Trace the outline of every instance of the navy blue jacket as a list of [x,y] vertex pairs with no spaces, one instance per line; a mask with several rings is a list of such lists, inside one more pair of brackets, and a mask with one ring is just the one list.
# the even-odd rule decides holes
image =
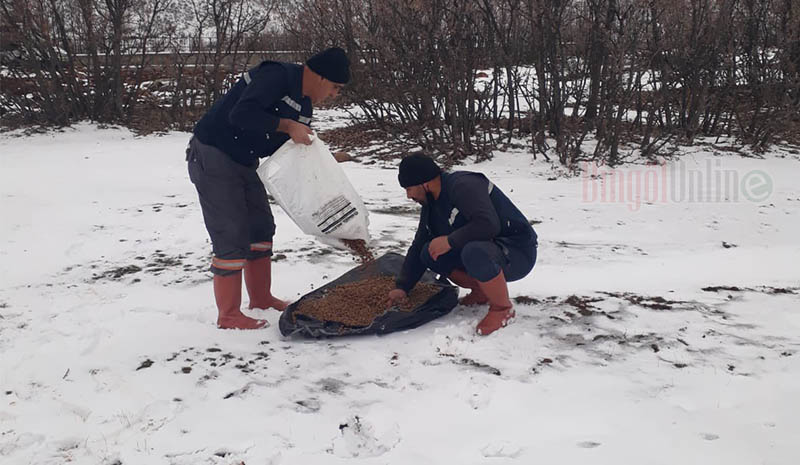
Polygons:
[[505,250],[505,245],[537,244],[537,235],[527,219],[505,194],[481,173],[459,171],[441,174],[442,186],[440,197],[432,202],[430,196],[427,204],[422,207],[418,229],[406,256],[401,272],[396,281],[397,288],[408,291],[413,288],[427,269],[421,258],[422,247],[436,237],[446,236],[452,249],[461,249],[470,241],[493,241]]
[[195,126],[193,133],[202,143],[214,146],[242,165],[249,166],[257,166],[258,159],[272,155],[290,136],[277,130],[280,118],[288,118],[310,126],[313,111],[310,99],[302,95],[302,84],[303,66],[295,64],[266,61],[248,72],[250,83],[242,78],[219,100],[212,107]]

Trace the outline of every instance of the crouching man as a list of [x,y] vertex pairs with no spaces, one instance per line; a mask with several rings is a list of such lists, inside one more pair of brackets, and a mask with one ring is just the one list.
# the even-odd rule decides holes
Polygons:
[[415,237],[406,255],[402,270],[396,281],[396,289],[389,292],[389,303],[397,303],[405,299],[428,268],[444,276],[459,286],[472,290],[460,303],[464,305],[478,305],[489,304],[489,311],[476,328],[478,334],[487,335],[505,326],[513,320],[515,314],[508,292],[507,282],[521,279],[530,273],[535,264],[537,252],[537,235],[526,218],[499,188],[482,174],[468,171],[442,172],[439,166],[428,156],[419,153],[406,156],[400,163],[398,179],[408,198],[422,205],[419,224]]

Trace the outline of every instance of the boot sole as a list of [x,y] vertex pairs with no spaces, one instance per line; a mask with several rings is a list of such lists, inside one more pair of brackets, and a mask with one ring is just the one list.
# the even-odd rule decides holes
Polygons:
[[248,309],[251,310],[272,310],[280,312],[283,312],[284,310],[279,309],[275,307],[268,307],[264,308],[256,306],[257,307],[249,307],[248,305]]
[[222,326],[217,323],[217,329],[228,330],[259,330],[271,327],[270,324],[267,320],[256,320],[259,321],[263,321],[264,324],[262,326],[254,327],[245,327],[245,328],[234,326]]

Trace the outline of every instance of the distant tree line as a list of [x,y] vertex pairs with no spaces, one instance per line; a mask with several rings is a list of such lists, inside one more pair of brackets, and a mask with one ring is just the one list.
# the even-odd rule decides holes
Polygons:
[[487,156],[494,147],[523,140],[533,153],[572,166],[586,158],[616,164],[632,156],[651,158],[673,143],[691,143],[699,136],[731,136],[759,151],[779,141],[800,142],[800,0],[102,0],[0,0],[3,38],[2,119],[42,124],[66,124],[79,119],[185,129],[233,83],[241,71],[267,57],[301,61],[315,50],[336,44],[347,50],[353,62],[353,84],[347,87],[344,100],[359,107],[362,122],[408,138],[427,148],[455,159],[470,155]]
[[252,51],[260,49],[264,32],[276,4],[273,0],[0,0],[1,58],[3,67],[0,109],[3,118],[15,122],[60,125],[87,118],[98,122],[127,124],[152,130],[176,128],[185,129],[227,89],[235,78],[230,74],[255,60]]

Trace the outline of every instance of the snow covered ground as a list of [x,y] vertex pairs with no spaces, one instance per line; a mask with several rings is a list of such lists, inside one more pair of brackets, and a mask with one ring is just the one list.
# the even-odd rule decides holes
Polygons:
[[[554,179],[553,168],[522,153],[501,153],[491,161],[466,167],[487,173],[534,222],[540,237],[539,262],[530,277],[510,285],[519,316],[513,325],[486,338],[473,335],[484,308],[456,309],[450,315],[413,331],[385,336],[314,341],[281,338],[275,312],[261,312],[273,325],[258,332],[217,331],[208,265],[211,249],[183,157],[188,134],[136,137],[125,131],[82,124],[64,131],[25,137],[0,135],[0,460],[1,464],[331,464],[355,462],[366,464],[794,464],[800,452],[800,216],[800,155],[787,147],[759,159],[717,155],[712,147],[686,149],[684,157],[666,167],[631,166],[609,175],[650,180],[639,203],[625,192],[622,202],[610,201],[610,188],[588,178]],[[306,238],[278,208],[274,291],[294,299],[338,276],[354,265],[352,257]],[[396,183],[396,171],[380,162],[343,164],[371,211],[371,229],[378,251],[405,251],[416,224],[416,210]],[[693,191],[686,183],[710,175]],[[730,201],[713,201],[719,191]]]

